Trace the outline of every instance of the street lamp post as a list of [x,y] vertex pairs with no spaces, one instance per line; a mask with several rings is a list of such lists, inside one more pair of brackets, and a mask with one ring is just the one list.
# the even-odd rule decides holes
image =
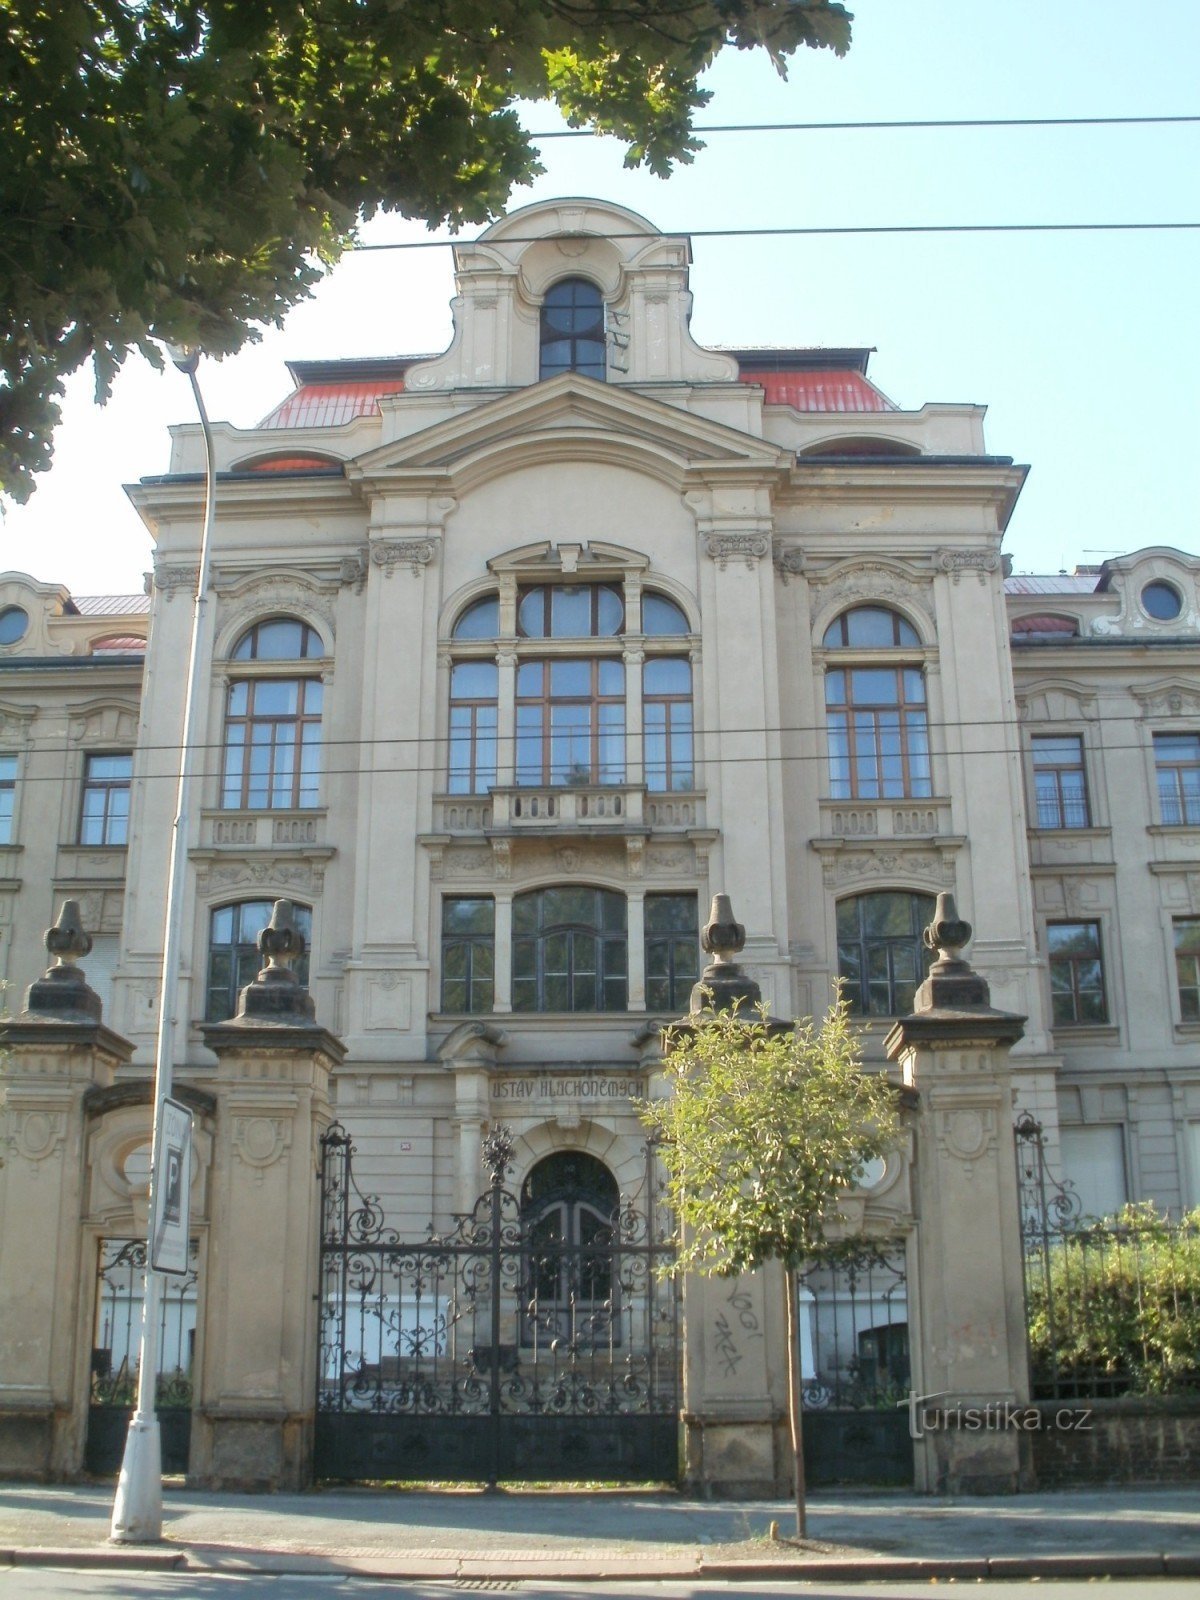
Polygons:
[[206,471],[204,513],[188,661],[171,855],[168,869],[162,974],[156,1047],[146,1274],[140,1338],[137,1401],[130,1425],[112,1513],[110,1537],[120,1543],[147,1543],[162,1539],[162,1482],[160,1429],[155,1407],[163,1276],[153,1268],[153,1230],[159,1186],[165,1176],[160,1167],[163,1104],[172,1091],[182,938],[186,898],[186,861],[197,726],[205,689],[202,667],[206,659],[208,575],[215,510],[216,475],[211,427],[196,375],[201,352],[198,347],[167,347],[174,365],[188,377],[203,431]]

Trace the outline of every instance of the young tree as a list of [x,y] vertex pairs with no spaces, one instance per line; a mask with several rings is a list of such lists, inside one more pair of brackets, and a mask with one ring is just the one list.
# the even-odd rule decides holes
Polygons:
[[798,1273],[807,1261],[837,1252],[830,1228],[837,1222],[839,1202],[864,1164],[895,1147],[899,1128],[895,1092],[884,1075],[864,1072],[845,1000],[840,997],[818,1029],[810,1021],[790,1029],[740,1009],[699,1013],[686,1025],[668,1031],[664,1066],[667,1094],[642,1106],[644,1120],[661,1135],[660,1153],[668,1174],[668,1192],[682,1227],[677,1269],[727,1277],[780,1261],[785,1281],[789,1420],[794,1459],[797,1537],[805,1538],[806,1526],[797,1315]]
[[512,189],[543,170],[513,108],[518,101],[554,101],[572,124],[614,134],[630,144],[626,160],[664,174],[699,148],[691,117],[708,98],[696,78],[724,47],[764,49],[780,70],[800,46],[847,50],[851,18],[836,0],[355,0],[6,0],[0,11],[0,238],[0,488],[24,500],[49,462],[63,378],[92,356],[101,401],[131,348],[162,364],[152,338],[229,353],[301,300],[354,236],[356,224],[383,208],[438,225],[480,222],[499,214]]

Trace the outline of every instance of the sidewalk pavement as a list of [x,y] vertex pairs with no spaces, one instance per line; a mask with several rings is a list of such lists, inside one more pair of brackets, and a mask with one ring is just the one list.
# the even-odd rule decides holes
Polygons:
[[[1200,1497],[1193,1488],[1123,1489],[972,1499],[939,1499],[904,1493],[818,1492],[809,1499],[809,1539],[802,1547],[788,1541],[795,1515],[787,1502],[696,1501],[671,1492],[380,1492],[344,1488],[278,1495],[216,1495],[169,1487],[164,1498],[164,1542],[156,1546],[113,1546],[107,1539],[113,1496],[112,1486],[47,1487],[0,1484],[0,1566],[18,1564],[232,1572],[339,1573],[406,1579],[772,1578],[1094,1577],[1200,1576]],[[773,1520],[781,1537],[769,1538]]]

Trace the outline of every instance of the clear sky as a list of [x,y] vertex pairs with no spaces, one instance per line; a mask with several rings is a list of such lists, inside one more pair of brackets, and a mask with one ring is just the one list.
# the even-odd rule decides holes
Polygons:
[[[703,343],[875,346],[871,376],[904,409],[930,401],[987,403],[987,447],[1033,466],[1005,543],[1019,571],[1051,571],[1160,542],[1200,555],[1200,415],[1196,374],[1200,327],[1200,232],[1178,232],[696,239],[693,331]],[[1174,126],[716,134],[697,160],[665,182],[625,170],[615,141],[554,139],[542,147],[547,174],[512,204],[579,193],[618,201],[670,232],[729,227],[1100,221],[1200,221],[1200,124]],[[711,74],[710,123],[1199,114],[1200,2],[1172,0],[1141,8],[1120,0],[854,0],[855,44],[845,60],[806,51],[781,84],[764,58],[728,55]],[[106,409],[92,405],[88,376],[73,381],[54,465],[27,508],[10,508],[0,526],[0,563],[82,593],[136,591],[150,562],[150,540],[120,486],[167,467],[167,423],[194,420],[186,380],[131,359]],[[348,257],[284,329],[224,363],[202,363],[201,378],[211,415],[250,427],[290,389],[284,359],[436,352],[449,340],[452,273],[449,249],[368,252]],[[429,238],[424,229],[383,217],[363,235],[373,242]],[[531,107],[526,122],[537,131],[561,126],[552,110]]]

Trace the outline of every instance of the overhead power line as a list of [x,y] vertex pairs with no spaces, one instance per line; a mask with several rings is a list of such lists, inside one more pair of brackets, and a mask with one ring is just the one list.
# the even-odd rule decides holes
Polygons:
[[[992,128],[1122,126],[1166,124],[1192,124],[1200,122],[1200,115],[1177,115],[1072,117],[869,120],[838,122],[737,123],[696,125],[693,131],[698,135],[771,132],[818,132]],[[528,136],[536,140],[621,137],[592,129],[566,129],[534,132]]]
[[[677,235],[692,238],[739,238],[889,235],[1136,232],[1153,231],[1200,231],[1200,220],[1124,222],[1120,221],[1081,222],[922,224],[701,228],[673,227],[663,232],[666,237]],[[449,248],[474,241],[459,238],[384,242],[355,242],[346,248],[353,252]],[[623,231],[606,229],[597,239],[646,239],[645,231]],[[502,243],[507,244],[542,243],[545,235],[527,236],[505,234]]]

